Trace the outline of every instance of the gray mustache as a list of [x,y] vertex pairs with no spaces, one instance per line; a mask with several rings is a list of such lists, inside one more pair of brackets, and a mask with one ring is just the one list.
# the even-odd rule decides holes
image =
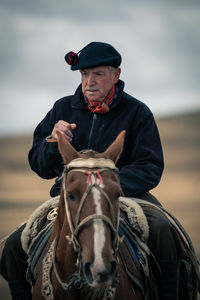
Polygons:
[[85,91],[98,91],[98,88],[92,87],[87,87],[86,86]]

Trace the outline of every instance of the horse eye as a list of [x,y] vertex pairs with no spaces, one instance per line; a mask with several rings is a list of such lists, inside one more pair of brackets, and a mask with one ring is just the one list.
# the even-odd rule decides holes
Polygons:
[[75,199],[74,195],[70,192],[67,193],[67,198],[72,201],[76,200]]
[[120,192],[117,194],[117,198],[118,198],[122,196],[124,195],[122,194],[124,193]]

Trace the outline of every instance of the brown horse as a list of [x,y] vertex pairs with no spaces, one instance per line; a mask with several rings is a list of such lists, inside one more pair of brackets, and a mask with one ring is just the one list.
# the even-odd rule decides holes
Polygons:
[[63,186],[61,192],[57,216],[50,239],[47,245],[40,274],[33,289],[33,299],[54,299],[58,300],[63,299],[86,299],[90,300],[95,299],[133,299],[137,300],[144,299],[144,296],[139,288],[131,283],[118,253],[120,239],[118,235],[119,215],[119,203],[118,199],[122,192],[117,174],[115,165],[123,149],[123,145],[125,132],[123,131],[106,151],[100,154],[91,150],[78,152],[65,139],[62,134],[58,132],[58,148],[64,160],[65,166],[63,174]]

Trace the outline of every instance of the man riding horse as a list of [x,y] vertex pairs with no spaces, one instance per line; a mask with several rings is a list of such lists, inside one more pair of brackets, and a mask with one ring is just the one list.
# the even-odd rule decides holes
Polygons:
[[[124,82],[119,79],[121,71],[120,67],[121,61],[121,56],[117,50],[109,44],[101,42],[92,42],[77,53],[71,51],[65,55],[65,59],[73,71],[79,70],[81,75],[81,83],[73,95],[64,97],[55,102],[53,107],[35,129],[32,148],[29,153],[29,162],[33,171],[43,178],[48,179],[57,178],[49,194],[53,197],[59,195],[61,186],[61,177],[63,170],[63,163],[57,147],[57,131],[61,132],[77,151],[84,149],[92,149],[98,152],[103,152],[122,130],[126,130],[124,148],[120,158],[117,163],[119,179],[125,197],[136,197],[147,201],[161,207],[159,201],[148,192],[158,185],[164,168],[163,156],[159,133],[152,113],[146,105],[124,91]],[[155,257],[161,269],[159,284],[160,299],[179,299],[182,279],[180,275],[179,260],[177,249],[177,242],[170,224],[167,218],[151,209],[144,209],[150,227],[148,246]],[[27,257],[21,246],[20,238],[24,225],[9,237],[5,245],[1,261],[0,270],[3,277],[8,281],[13,299],[31,299],[30,287],[26,280]]]

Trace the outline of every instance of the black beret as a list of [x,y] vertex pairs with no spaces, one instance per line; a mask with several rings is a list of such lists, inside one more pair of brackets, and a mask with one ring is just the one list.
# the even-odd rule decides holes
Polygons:
[[107,66],[111,66],[115,68],[119,67],[121,63],[121,56],[115,48],[111,45],[107,43],[101,42],[92,42],[86,46],[81,50],[77,53],[73,52],[74,51],[68,52],[65,56],[65,60],[70,66],[71,64],[71,70],[75,71],[75,70],[91,68],[96,67],[102,65]]

